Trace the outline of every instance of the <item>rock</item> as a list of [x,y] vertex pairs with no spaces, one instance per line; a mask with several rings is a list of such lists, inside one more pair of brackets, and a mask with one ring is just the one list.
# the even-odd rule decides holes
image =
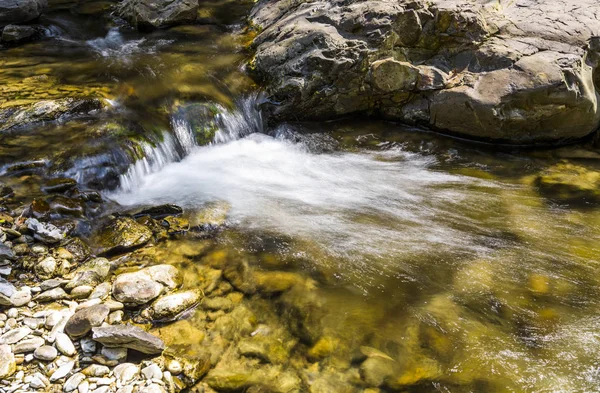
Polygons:
[[179,215],[183,213],[183,209],[177,205],[169,204],[164,205],[156,206],[150,208],[144,209],[134,214],[134,218],[138,218],[144,216],[149,216],[155,219],[160,219],[164,218],[168,216],[174,216]]
[[127,357],[127,352],[128,354],[127,348],[121,348],[117,347],[115,348],[103,347],[101,350],[101,354],[106,358],[109,360],[114,360],[120,362],[124,361]]
[[139,375],[140,371],[139,367],[134,364],[130,363],[124,363],[116,366],[113,370],[114,376],[121,384],[125,384],[131,381]]
[[269,272],[257,271],[253,273],[254,280],[258,291],[264,293],[268,294],[281,293],[293,287],[294,285],[303,283],[305,281],[302,276],[296,273],[286,272]]
[[16,370],[16,364],[14,356],[9,345],[1,344],[0,347],[0,379],[4,379],[8,378],[14,374]]
[[566,162],[562,162],[546,169],[543,173],[538,176],[535,183],[539,189],[540,193],[550,199],[561,202],[575,203],[585,201],[584,203],[600,203],[600,172]]
[[67,334],[61,333],[57,333],[55,340],[56,349],[66,356],[72,356],[76,354],[76,350],[74,345],[70,338],[69,338]]
[[116,300],[127,305],[140,305],[145,304],[153,300],[162,294],[165,289],[173,289],[181,284],[181,277],[178,271],[175,267],[168,265],[157,265],[142,269],[136,272],[119,274],[114,281],[112,290],[113,296]]
[[76,299],[84,299],[89,297],[94,289],[92,286],[84,285],[76,287],[70,293],[71,298]]
[[85,375],[81,373],[75,373],[68,379],[67,380],[63,386],[63,391],[66,393],[72,392],[72,391],[76,390],[79,385],[86,379]]
[[201,296],[200,291],[190,290],[188,291],[182,291],[163,296],[156,300],[151,306],[153,318],[158,320],[167,319],[171,319],[195,305],[199,302]]
[[162,371],[159,366],[155,364],[151,364],[150,366],[146,367],[141,370],[142,375],[148,380],[156,379],[161,380],[163,375]]
[[102,283],[109,275],[111,267],[110,262],[105,258],[94,258],[77,268],[72,275],[72,278],[65,287],[68,291],[80,286],[89,286],[94,287]]
[[72,361],[68,361],[60,366],[55,371],[50,377],[50,382],[55,382],[67,376],[72,370],[75,364],[76,363]]
[[231,311],[234,306],[233,302],[229,299],[224,297],[214,297],[210,298],[204,298],[201,304],[204,309],[208,310],[217,311],[216,310]]
[[0,260],[3,259],[13,260],[15,259],[15,255],[12,249],[6,245],[2,243],[0,243]]
[[107,375],[110,373],[110,369],[108,367],[101,365],[95,364],[93,364],[81,371],[84,375],[91,377],[102,377]]
[[118,11],[119,15],[140,29],[157,28],[181,24],[192,23],[196,21],[199,7],[198,0],[125,0],[120,6]]
[[401,0],[394,2],[359,0],[351,3],[322,0],[301,3],[284,0],[262,0],[254,6],[250,19],[260,32],[254,40],[255,55],[248,68],[266,87],[269,97],[261,106],[270,121],[314,119],[330,119],[351,114],[361,114],[407,122],[478,139],[519,144],[555,143],[583,137],[597,129],[600,122],[598,86],[598,68],[600,64],[600,19],[596,18],[600,5],[594,0],[566,0],[559,2],[544,0],[522,0],[511,2],[425,0]]
[[2,0],[0,3],[0,27],[5,26],[11,23],[16,23],[27,22],[32,20],[38,18],[48,5],[47,0]]
[[44,183],[44,184],[41,188],[43,192],[50,193],[63,193],[67,191],[71,190],[77,186],[76,180],[69,178],[54,178]]
[[53,361],[58,355],[57,349],[51,346],[45,345],[42,346],[37,348],[34,352],[34,357],[40,360],[47,361]]
[[[36,123],[61,120],[103,109],[105,105],[104,101],[99,99],[93,98],[85,99],[66,98],[62,99],[38,101],[31,105],[20,107],[12,112],[4,121],[0,126],[0,131],[4,131],[25,126]],[[28,169],[19,167],[9,168],[12,172]],[[52,233],[48,242],[52,242],[52,238],[55,237]],[[40,164],[44,165],[43,160]],[[32,166],[30,162],[28,166]]]
[[30,26],[18,25],[8,25],[2,30],[2,34],[0,40],[5,43],[10,44],[17,44],[26,42],[34,40],[40,36],[40,30]]
[[18,342],[24,338],[30,335],[32,332],[31,328],[27,327],[21,327],[16,329],[10,330],[2,335],[0,338],[0,343],[5,344],[14,344]]
[[34,238],[40,241],[45,242],[50,244],[59,242],[65,237],[64,233],[60,231],[57,227],[52,224],[39,222],[36,218],[29,218],[25,221],[27,226],[34,234]]
[[52,277],[57,267],[57,262],[55,258],[50,256],[45,258],[36,265],[34,269],[36,274],[42,279],[46,279]]
[[40,337],[34,337],[22,340],[13,346],[13,351],[15,354],[22,353],[28,353],[32,352],[41,346],[45,345],[45,340]]
[[145,226],[139,224],[133,219],[129,217],[117,217],[100,229],[96,236],[97,244],[99,244],[99,253],[103,255],[113,255],[130,251],[146,244],[152,237],[152,231]]
[[160,354],[164,349],[164,344],[162,340],[152,334],[148,333],[137,327],[130,325],[114,325],[116,326],[96,327],[92,329],[93,333],[92,337],[95,341],[99,342],[108,347],[122,347],[131,349],[148,354]]
[[92,328],[101,325],[107,317],[110,311],[107,305],[99,304],[77,311],[68,321],[64,330],[72,337],[81,337],[88,333]]
[[41,303],[50,302],[58,300],[65,299],[69,297],[68,295],[62,288],[58,287],[41,293],[36,296],[35,300]]

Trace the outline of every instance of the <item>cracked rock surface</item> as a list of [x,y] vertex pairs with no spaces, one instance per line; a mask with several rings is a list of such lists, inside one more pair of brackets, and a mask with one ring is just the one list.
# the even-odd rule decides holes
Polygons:
[[262,0],[254,8],[250,19],[260,32],[253,42],[257,53],[249,66],[256,77],[266,83],[269,98],[263,107],[273,120],[329,119],[358,113],[416,124],[472,138],[520,144],[555,143],[586,136],[598,128],[600,117],[598,107],[600,80],[600,4],[593,0],[450,0],[401,0],[397,1],[379,0],[347,1],[323,0],[304,1],[290,0]]

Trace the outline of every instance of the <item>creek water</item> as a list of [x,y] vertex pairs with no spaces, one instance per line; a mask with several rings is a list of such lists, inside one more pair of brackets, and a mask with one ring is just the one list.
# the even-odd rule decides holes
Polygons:
[[[283,124],[267,130],[256,107],[256,89],[243,71],[247,37],[238,23],[248,4],[231,14],[214,5],[220,25],[182,27],[145,34],[134,33],[116,19],[101,20],[93,14],[75,16],[59,12],[46,17],[47,36],[42,42],[0,51],[1,107],[85,93],[108,98],[115,108],[109,119],[100,115],[54,124],[39,124],[0,135],[0,158],[4,180],[16,182],[5,169],[16,162],[44,161],[49,173],[25,174],[34,178],[67,173],[82,182],[110,171],[112,180],[89,183],[104,189],[106,197],[125,207],[173,203],[190,210],[215,203],[227,206],[227,229],[209,241],[212,246],[230,248],[246,256],[255,268],[294,272],[311,279],[320,304],[319,319],[333,349],[321,358],[322,372],[336,375],[339,391],[357,385],[347,371],[359,369],[355,354],[361,346],[373,347],[392,359],[398,389],[388,382],[386,390],[420,392],[600,392],[600,204],[592,197],[558,198],[540,188],[539,176],[577,169],[582,177],[600,172],[600,153],[590,143],[542,151],[492,148],[384,122],[356,120],[314,124]],[[192,125],[173,108],[187,102],[209,103],[217,113],[216,132],[209,144],[202,146],[196,141]],[[115,118],[128,125],[140,125],[130,134],[103,132]],[[135,142],[138,156],[132,158],[117,147]],[[170,259],[178,259],[176,240],[165,246]],[[283,312],[284,319],[300,318]]]

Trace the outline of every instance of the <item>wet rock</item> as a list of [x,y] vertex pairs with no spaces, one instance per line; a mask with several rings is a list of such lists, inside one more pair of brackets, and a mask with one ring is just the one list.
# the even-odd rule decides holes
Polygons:
[[223,267],[223,277],[229,281],[236,289],[246,294],[252,294],[256,291],[256,287],[253,275],[245,259],[236,258],[236,259],[230,261]]
[[40,36],[40,30],[31,26],[19,25],[9,25],[4,27],[0,40],[7,44],[18,44],[34,40]]
[[108,347],[122,347],[131,349],[148,354],[160,354],[164,349],[164,344],[161,339],[151,334],[146,332],[139,328],[131,325],[114,325],[116,326],[97,327],[93,328],[93,339]]
[[72,337],[81,337],[88,333],[93,327],[100,326],[108,316],[110,310],[105,304],[98,304],[76,312],[68,321],[65,327],[65,331]]
[[52,224],[48,223],[40,223],[37,219],[33,218],[29,218],[25,221],[27,226],[34,234],[34,238],[40,241],[51,244],[59,242],[65,237],[65,234],[58,228]]
[[368,358],[361,364],[360,371],[361,377],[369,386],[378,387],[383,386],[386,380],[393,375],[397,366],[394,361],[378,357],[371,357],[373,358]]
[[234,304],[230,299],[223,297],[213,297],[209,298],[204,298],[201,304],[204,309],[208,310],[217,311],[217,310],[230,311],[234,308]]
[[62,195],[56,195],[48,198],[46,201],[48,204],[51,212],[64,216],[81,217],[85,214],[85,206],[80,200],[66,197]]
[[96,237],[97,242],[100,254],[112,255],[127,252],[145,245],[152,237],[152,231],[145,226],[139,224],[133,219],[129,217],[119,217],[112,220],[100,230]]
[[231,205],[226,202],[222,201],[207,204],[198,210],[190,212],[188,220],[192,229],[215,229],[224,225],[225,225],[228,214],[231,209]]
[[88,286],[95,287],[104,281],[109,275],[111,267],[110,262],[104,258],[94,258],[79,267],[72,273],[72,277],[65,287],[67,290],[71,290],[77,287],[84,286]]
[[0,4],[0,27],[7,25],[10,23],[16,23],[27,22],[32,20],[38,18],[48,5],[47,0],[3,0]]
[[134,218],[138,218],[144,216],[149,216],[154,219],[160,219],[164,218],[168,216],[175,216],[179,215],[183,213],[183,209],[177,205],[169,204],[164,205],[156,206],[150,208],[144,209],[139,212],[134,214]]
[[11,376],[15,373],[16,369],[16,364],[14,356],[9,345],[1,344],[0,347],[0,379],[5,379]]
[[196,20],[199,6],[197,0],[160,0],[156,1],[144,0],[126,0],[120,6],[118,11],[119,15],[140,29],[157,28],[180,24],[192,23]]
[[289,353],[280,342],[275,337],[258,335],[251,338],[241,340],[238,345],[238,350],[241,355],[248,357],[257,358],[266,363],[281,364],[287,361],[289,357]]
[[199,291],[190,290],[188,291],[182,291],[163,296],[156,300],[151,306],[153,318],[158,320],[167,319],[171,319],[200,302],[201,295]]
[[[19,127],[23,127],[34,123],[54,121],[63,119],[103,109],[105,105],[102,100],[93,98],[85,99],[63,98],[65,99],[39,101],[31,105],[19,108],[13,112],[4,122],[0,127],[0,131],[4,131]],[[13,170],[18,170],[14,167]]]
[[71,178],[54,178],[44,183],[44,184],[41,188],[44,192],[49,193],[63,193],[67,191],[71,190],[77,186],[77,182]]
[[128,305],[140,305],[148,303],[162,294],[165,289],[173,289],[180,285],[181,279],[179,273],[175,267],[168,265],[156,265],[131,273],[124,273],[116,277],[113,286],[113,295],[115,299]]
[[75,262],[79,263],[83,261],[88,258],[91,253],[91,250],[88,245],[83,242],[80,238],[75,237],[70,239],[68,243],[64,245],[64,248],[72,254]]

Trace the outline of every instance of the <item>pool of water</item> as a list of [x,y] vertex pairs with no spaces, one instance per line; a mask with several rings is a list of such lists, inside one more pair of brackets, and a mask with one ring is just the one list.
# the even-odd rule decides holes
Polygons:
[[[40,124],[0,135],[0,166],[27,161],[43,161],[45,170],[4,179],[29,183],[64,172],[82,180],[83,171],[104,165],[104,160],[63,166],[64,156],[98,157],[120,140],[142,140],[143,156],[123,161],[115,152],[110,159],[124,165],[103,195],[123,208],[174,202],[189,211],[212,203],[227,206],[227,229],[211,240],[173,240],[162,245],[164,258],[174,264],[186,258],[178,251],[182,246],[232,250],[246,258],[254,268],[298,273],[312,283],[298,297],[309,302],[302,314],[280,313],[290,323],[313,313],[321,328],[319,338],[299,336],[310,360],[286,367],[321,372],[338,376],[338,392],[353,392],[380,385],[387,391],[438,392],[600,392],[600,201],[597,197],[600,154],[591,141],[556,149],[522,150],[474,144],[386,122],[352,120],[317,124],[283,124],[267,130],[256,108],[257,90],[243,71],[249,37],[241,23],[249,4],[231,15],[216,3],[207,5],[224,23],[173,28],[148,34],[135,33],[117,20],[55,12],[46,17],[47,36],[43,41],[0,51],[0,108],[75,95],[105,97],[115,104],[117,117],[136,132],[101,139],[95,131],[108,121],[102,115],[62,123]],[[173,108],[182,103],[209,103],[219,109],[218,130],[211,143],[204,146],[189,140],[189,125],[179,124]],[[542,182],[545,176],[557,179],[565,193]],[[370,352],[368,365],[356,354]],[[329,348],[316,357],[314,348]]]

